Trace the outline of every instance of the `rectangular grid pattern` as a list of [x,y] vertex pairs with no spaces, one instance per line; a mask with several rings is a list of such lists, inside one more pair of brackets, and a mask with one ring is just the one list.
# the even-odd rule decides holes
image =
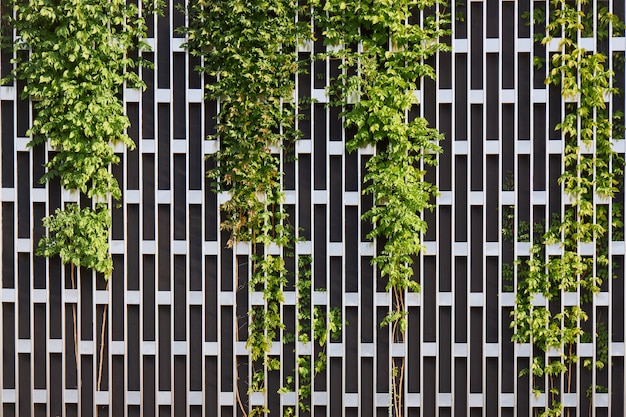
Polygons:
[[[313,305],[341,308],[347,327],[327,346],[328,369],[317,377],[311,400],[312,416],[387,416],[389,400],[389,374],[393,358],[406,356],[407,369],[404,396],[407,416],[527,416],[546,405],[546,396],[533,397],[529,377],[516,377],[533,360],[531,345],[512,345],[509,324],[514,302],[513,283],[502,272],[515,258],[529,256],[529,242],[504,240],[501,230],[511,222],[538,223],[565,202],[556,180],[562,169],[563,142],[553,128],[565,111],[557,88],[544,86],[545,70],[532,67],[535,56],[547,59],[554,49],[533,44],[533,35],[544,28],[528,26],[525,17],[547,1],[462,1],[453,6],[452,52],[440,53],[433,62],[439,78],[421,83],[419,112],[445,135],[439,165],[427,174],[441,191],[435,212],[427,214],[426,248],[415,268],[423,292],[408,295],[409,327],[405,343],[389,343],[388,329],[377,326],[392,302],[370,264],[376,246],[364,237],[372,227],[359,218],[372,204],[371,196],[361,196],[365,164],[375,150],[367,148],[349,155],[345,149],[346,135],[336,109],[326,107],[325,88],[339,70],[335,63],[316,62],[297,79],[298,96],[316,98],[299,123],[304,138],[283,155],[285,207],[303,240],[296,245],[295,256],[312,255],[313,287],[327,292],[313,292]],[[240,287],[245,280],[249,246],[226,247],[227,235],[219,230],[219,205],[225,196],[214,194],[204,173],[213,163],[204,157],[218,150],[216,144],[202,139],[212,133],[219,104],[203,101],[203,78],[192,69],[200,63],[181,48],[183,40],[174,30],[185,22],[174,1],[167,4],[164,16],[149,21],[149,40],[154,50],[143,55],[156,66],[140,70],[147,91],[125,90],[124,97],[136,150],[120,153],[123,163],[113,168],[123,190],[123,202],[114,210],[111,242],[115,271],[109,285],[82,270],[78,289],[71,289],[68,273],[57,260],[34,257],[34,247],[43,233],[41,218],[77,197],[54,184],[40,185],[41,166],[53,151],[40,147],[28,149],[25,134],[32,118],[29,102],[19,99],[23,84],[0,86],[2,247],[0,414],[4,416],[89,416],[93,414],[119,416],[239,416],[234,383],[246,398],[244,382],[235,380],[235,366],[246,369],[245,328],[234,330],[245,322],[246,307],[259,302],[257,295],[237,288],[232,275],[238,269]],[[624,416],[624,241],[610,241],[609,253],[617,279],[606,282],[592,304],[588,330],[595,333],[600,322],[607,328],[610,367],[592,372],[577,364],[575,394],[564,395],[563,402],[579,416]],[[296,356],[311,353],[309,346],[278,342],[270,354],[284,359],[282,370],[268,378],[269,405],[273,416],[296,402],[295,393],[275,393],[294,369]],[[296,296],[292,281],[286,290],[283,316],[288,330],[295,328]],[[107,315],[102,389],[95,389],[103,312]],[[601,43],[610,56],[624,58],[626,41],[623,33]],[[72,306],[78,306],[79,358],[75,363],[72,329]],[[300,48],[302,57],[325,50],[321,36],[312,46]],[[603,3],[624,20],[624,1],[611,0]],[[578,355],[595,359],[593,344],[582,344]],[[608,387],[608,393],[584,394],[591,383]],[[625,87],[625,69],[615,66],[617,88]],[[610,98],[611,110],[624,111],[623,96]],[[1,75],[8,74],[10,55],[2,53]],[[586,38],[592,50],[599,41]],[[624,140],[615,145],[624,154]]]

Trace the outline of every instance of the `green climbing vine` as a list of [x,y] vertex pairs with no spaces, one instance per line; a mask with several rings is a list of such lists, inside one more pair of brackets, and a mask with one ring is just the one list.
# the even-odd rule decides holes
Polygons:
[[[27,134],[32,138],[28,146],[46,144],[57,152],[46,164],[42,184],[57,177],[65,190],[74,190],[89,200],[89,204],[81,208],[78,203],[69,203],[42,220],[48,234],[38,242],[37,255],[48,257],[59,255],[63,264],[70,264],[71,287],[75,288],[76,272],[80,266],[101,273],[107,279],[111,276],[113,264],[109,249],[109,238],[111,223],[109,200],[121,198],[121,191],[115,178],[110,171],[110,165],[120,163],[112,145],[120,142],[131,150],[135,145],[125,132],[130,123],[124,112],[120,91],[126,85],[139,88],[144,86],[134,69],[142,60],[129,58],[129,51],[138,51],[147,46],[139,40],[145,37],[146,27],[139,8],[122,0],[74,0],[61,2],[46,0],[15,1],[11,4],[13,13],[5,15],[5,23],[18,34],[12,46],[14,53],[14,68],[10,76],[2,80],[3,83],[15,79],[26,81],[21,97],[32,100],[35,113],[32,125]],[[78,368],[78,345],[76,305],[72,305],[76,367]],[[101,384],[104,341],[101,335],[97,389]],[[106,305],[103,312],[102,335],[106,324]]]
[[[206,92],[209,99],[220,101],[216,133],[209,138],[220,141],[219,151],[212,156],[217,166],[207,174],[214,182],[216,191],[228,193],[228,200],[221,205],[222,215],[221,228],[230,232],[228,246],[233,247],[239,242],[249,242],[252,251],[249,290],[263,292],[264,305],[253,305],[249,311],[247,343],[252,368],[249,392],[265,392],[267,373],[280,369],[280,360],[269,356],[270,348],[284,326],[281,317],[281,305],[284,300],[282,288],[287,282],[287,272],[283,255],[268,251],[273,246],[283,251],[294,243],[294,233],[287,225],[287,216],[282,206],[284,196],[281,188],[280,149],[298,139],[301,134],[294,128],[296,104],[293,99],[296,74],[303,70],[297,58],[296,46],[312,38],[310,23],[298,23],[296,16],[309,13],[307,8],[300,8],[295,0],[237,0],[205,1],[201,0],[188,5],[189,26],[184,29],[190,54],[203,57],[203,65],[197,69],[207,76]],[[245,406],[236,387],[238,406],[244,415],[262,415],[269,411],[266,404]]]
[[[541,41],[544,45],[559,35],[559,51],[552,56],[550,71],[545,84],[560,85],[561,94],[566,101],[564,118],[556,127],[562,134],[565,150],[563,159],[564,171],[558,181],[568,198],[561,213],[555,213],[557,221],[552,220],[546,233],[531,248],[529,260],[518,261],[518,280],[515,309],[512,314],[513,340],[518,343],[532,343],[538,353],[534,356],[529,370],[534,380],[547,377],[548,403],[541,416],[560,416],[563,412],[560,388],[561,376],[565,376],[563,393],[572,393],[572,368],[578,361],[577,344],[587,339],[591,340],[580,324],[588,319],[588,312],[582,307],[598,292],[603,281],[609,278],[608,237],[621,227],[621,207],[611,201],[618,190],[619,179],[623,174],[624,161],[612,148],[612,121],[620,115],[609,114],[605,100],[617,92],[611,83],[612,72],[607,63],[607,57],[599,52],[587,51],[579,45],[579,38],[597,33],[609,33],[610,28],[622,24],[606,9],[599,9],[595,21],[584,11],[588,1],[579,0],[574,3],[563,0],[552,0],[546,32]],[[595,367],[600,369],[606,365],[607,357],[597,345]],[[564,304],[561,299],[565,293],[576,293],[579,300],[575,305]],[[586,244],[593,244],[595,256],[580,249]],[[537,295],[543,295],[548,303],[537,305],[534,301]],[[558,352],[558,356],[547,361],[543,359],[549,351]],[[559,255],[546,251],[550,246],[559,248]],[[537,395],[544,391],[541,384],[532,389]],[[536,12],[533,19],[545,19],[545,14]],[[596,332],[601,334],[602,326],[600,321],[596,326]],[[583,365],[588,368],[592,363],[586,360]],[[598,198],[612,203],[597,203]],[[595,335],[599,340],[606,335]]]
[[13,3],[14,17],[8,17],[8,24],[16,30],[14,69],[10,77],[27,81],[21,96],[32,99],[36,114],[28,134],[33,137],[28,146],[46,143],[57,152],[46,165],[46,171],[41,179],[42,183],[58,177],[62,187],[68,190],[77,190],[95,202],[94,207],[76,208],[72,203],[64,210],[59,210],[43,223],[49,227],[49,235],[40,242],[38,253],[45,256],[60,255],[63,262],[96,270],[108,277],[113,267],[108,248],[108,233],[110,225],[108,198],[120,199],[121,192],[117,182],[109,170],[110,165],[120,162],[111,145],[119,141],[132,150],[135,144],[124,132],[129,125],[119,93],[122,86],[142,87],[143,83],[132,69],[139,63],[128,56],[127,51],[140,49],[146,46],[138,40],[145,36],[145,25],[137,7],[118,0],[74,0],[60,3],[46,0],[31,0]]
[[[435,78],[435,70],[424,61],[448,47],[438,39],[450,33],[450,17],[443,2],[423,0],[383,1],[328,0],[316,4],[318,8],[317,19],[323,30],[325,41],[331,51],[319,57],[323,59],[341,60],[342,75],[330,86],[329,93],[334,105],[342,106],[345,126],[356,131],[345,147],[351,152],[369,145],[376,147],[376,154],[367,161],[366,187],[364,193],[374,195],[376,205],[362,216],[374,224],[368,238],[382,241],[382,248],[373,261],[392,296],[392,308],[381,324],[390,326],[394,342],[403,342],[408,323],[405,296],[406,291],[419,291],[419,285],[413,278],[413,259],[423,248],[421,238],[428,226],[421,216],[423,211],[432,208],[436,186],[425,181],[426,166],[436,164],[440,148],[437,142],[443,137],[422,117],[409,118],[408,113],[418,103],[414,93],[422,77]],[[390,412],[397,416],[403,415],[404,359],[394,360],[394,368],[390,375],[392,386]],[[422,24],[410,24],[417,15]]]

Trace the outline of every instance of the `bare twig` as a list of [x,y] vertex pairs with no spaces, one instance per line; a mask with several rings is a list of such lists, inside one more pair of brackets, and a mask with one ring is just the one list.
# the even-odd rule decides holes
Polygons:
[[[102,317],[101,333],[100,338],[99,364],[97,384],[97,391],[100,391],[102,375],[103,371],[103,361],[105,341],[104,339],[106,326],[107,316],[108,303],[104,305]],[[109,283],[108,279],[106,283],[105,291],[108,291]]]
[[[236,292],[239,291],[239,283],[238,276],[239,264],[237,260],[236,240],[233,245],[233,255],[235,258],[235,262],[234,281],[235,294],[233,302],[233,308],[235,312],[235,320],[238,320],[236,315],[237,307],[237,299]],[[239,370],[237,365],[237,361],[236,352],[235,353],[235,378],[234,389],[236,397],[237,403],[242,412],[244,417],[247,417],[248,415],[242,402],[239,391]],[[236,343],[238,340],[239,327],[238,323],[235,323],[235,333],[234,338]]]
[[[76,303],[72,303],[73,321],[74,348],[75,352],[75,361],[77,373],[78,373],[78,365],[79,361],[78,350],[78,345],[79,341],[78,341],[77,318],[77,310]],[[75,267],[72,263],[70,266],[70,275],[71,279],[72,289],[76,289],[75,280]]]

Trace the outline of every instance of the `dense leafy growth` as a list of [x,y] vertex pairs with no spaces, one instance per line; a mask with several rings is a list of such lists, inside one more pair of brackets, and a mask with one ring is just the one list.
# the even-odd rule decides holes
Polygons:
[[[513,313],[514,342],[532,344],[544,354],[535,357],[530,369],[535,378],[547,376],[549,381],[550,403],[541,415],[546,416],[561,416],[563,407],[559,399],[560,374],[568,374],[565,392],[571,392],[572,365],[578,361],[575,347],[586,335],[581,326],[588,318],[588,314],[582,307],[586,300],[599,291],[603,280],[607,278],[610,272],[607,243],[612,230],[620,227],[620,207],[609,203],[618,191],[618,181],[623,172],[624,161],[614,150],[612,143],[612,115],[608,114],[605,99],[618,92],[611,85],[612,72],[607,66],[607,57],[599,52],[586,51],[577,42],[578,37],[589,31],[588,25],[592,24],[581,9],[586,2],[578,0],[575,5],[563,0],[552,0],[551,19],[546,28],[547,34],[541,41],[546,44],[558,33],[563,35],[559,41],[560,51],[552,56],[552,66],[545,84],[560,85],[562,97],[567,100],[565,118],[556,127],[562,134],[565,146],[564,159],[565,169],[558,181],[568,198],[562,213],[556,213],[558,221],[552,223],[548,230],[531,248],[531,257],[519,267],[516,307]],[[597,16],[599,27],[616,21],[616,17],[603,8]],[[577,293],[581,300],[575,305],[565,305],[558,301],[564,293]],[[595,244],[595,257],[582,251],[583,244]],[[559,356],[544,362],[543,355],[550,350],[559,351]],[[537,295],[545,297],[549,305],[539,305],[534,302]],[[545,252],[547,247],[559,247],[558,254]],[[598,368],[606,363],[597,363]]]
[[[145,25],[137,7],[120,0],[74,0],[59,2],[44,0],[30,0],[13,4],[15,18],[9,18],[8,24],[14,28],[18,36],[14,45],[16,56],[13,77],[27,82],[21,96],[31,99],[36,111],[32,126],[28,133],[32,138],[30,146],[49,142],[49,146],[57,151],[48,163],[42,182],[58,177],[64,189],[77,190],[100,203],[108,201],[109,196],[119,200],[121,193],[117,181],[110,172],[110,165],[120,162],[111,145],[120,142],[132,149],[135,143],[124,133],[129,124],[120,95],[123,86],[138,87],[144,86],[132,70],[138,63],[129,57],[128,52],[145,46],[138,40],[145,37]],[[50,256],[60,253],[63,261],[92,268],[109,276],[113,267],[108,249],[109,212],[105,204],[97,204],[95,209],[70,206],[67,212],[60,210],[43,222],[49,229],[50,235],[41,241],[39,253]],[[70,237],[72,230],[79,232]]]
[[[443,137],[421,117],[409,118],[408,114],[417,103],[415,92],[422,77],[435,78],[435,70],[424,61],[448,47],[439,40],[449,33],[449,17],[442,2],[423,0],[384,1],[328,0],[318,14],[326,42],[332,49],[325,57],[342,60],[342,74],[331,87],[330,94],[344,110],[343,115],[346,127],[354,129],[356,133],[346,146],[350,152],[369,145],[376,147],[376,153],[367,163],[366,186],[364,193],[373,194],[376,204],[363,216],[374,224],[368,238],[381,240],[383,247],[373,261],[387,282],[386,288],[393,294],[393,307],[381,324],[391,325],[395,341],[403,341],[408,322],[404,299],[405,291],[419,291],[419,285],[413,278],[413,259],[423,248],[421,237],[428,227],[422,216],[423,210],[432,208],[436,186],[425,181],[426,167],[437,163],[436,156],[441,150],[437,142]],[[402,363],[392,376],[393,388],[393,410],[396,415],[402,415],[402,384],[404,368]],[[410,23],[420,20],[421,24]]]
[[31,50],[29,55],[17,60],[14,77],[28,81],[22,96],[32,98],[37,113],[30,132],[33,136],[31,146],[50,140],[50,146],[60,151],[47,165],[48,170],[43,181],[59,176],[64,189],[77,189],[89,196],[106,197],[109,193],[119,199],[120,192],[117,182],[108,169],[109,164],[119,162],[109,142],[121,141],[129,147],[134,147],[133,141],[123,132],[129,124],[119,97],[120,89],[127,80],[133,87],[142,85],[136,73],[128,70],[135,66],[135,62],[127,56],[127,50],[137,48],[137,39],[144,36],[145,28],[136,7],[126,5],[124,1],[77,0],[58,3],[41,0],[15,3],[16,19],[11,22],[20,36],[15,48]]
[[109,255],[108,246],[109,229],[111,224],[110,211],[104,204],[99,204],[95,211],[88,208],[80,208],[75,204],[71,204],[63,210],[58,209],[53,216],[44,218],[43,224],[49,232],[49,236],[42,238],[37,254],[48,257],[58,254],[63,263],[69,263],[79,267],[89,268],[110,275],[113,268],[112,260]]

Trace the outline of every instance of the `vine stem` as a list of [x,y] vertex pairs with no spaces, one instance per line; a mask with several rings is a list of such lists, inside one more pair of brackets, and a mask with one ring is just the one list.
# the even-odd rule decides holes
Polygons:
[[[237,246],[237,242],[236,239],[233,243],[234,253],[234,264],[235,262],[234,271],[234,282],[235,296],[233,300],[233,308],[236,315],[237,309],[237,298],[236,294],[239,289],[239,278],[238,280],[239,272],[239,264],[237,260],[236,248]],[[239,370],[237,364],[237,359],[235,353],[235,368],[234,372],[235,380],[234,388],[237,403],[239,407],[242,412],[244,417],[248,416],[240,396],[238,383],[239,381]],[[236,321],[235,326],[235,343],[238,341],[239,327],[238,323]]]
[[401,360],[401,364],[399,373],[399,377],[396,401],[396,415],[399,417],[403,417],[402,400],[402,394],[403,382],[405,366],[405,358],[403,357],[399,360]]
[[[239,392],[238,385],[236,384],[237,385],[235,388],[236,398],[238,405],[242,412],[244,416],[245,417],[247,417],[247,413],[241,399]],[[238,372],[237,370],[235,371],[236,381],[240,380],[239,379]]]
[[[72,303],[73,323],[74,346],[75,354],[75,361],[77,373],[78,373],[78,365],[79,361],[78,352],[78,341],[77,318],[77,310],[76,303]],[[74,264],[71,264],[70,269],[70,275],[71,279],[72,289],[76,289],[75,280],[75,268]]]
[[[402,411],[401,407],[402,401],[402,388],[404,372],[404,359],[401,359],[401,365],[396,376],[392,374],[391,382],[392,386],[392,400],[393,414],[397,417],[402,417]],[[395,284],[392,288],[392,292],[396,312],[401,313],[404,311],[403,304],[404,306],[402,294]],[[396,342],[396,337],[400,343],[404,341],[404,332],[398,329],[399,319],[394,321],[393,325],[391,328],[391,337],[393,342]],[[393,358],[392,356],[392,370],[393,368]]]
[[[572,368],[572,360],[571,360],[573,353],[573,345],[574,344],[570,343],[569,348],[569,355],[570,359],[568,373],[568,381],[567,392],[570,393],[571,393],[571,388]],[[568,411],[568,415],[569,417],[569,413]]]
[[[104,341],[106,325],[107,317],[108,303],[104,305],[102,317],[102,321],[100,339],[99,360],[99,364],[97,384],[97,391],[100,391],[102,375],[103,373],[103,363],[104,349],[105,341]],[[106,283],[105,291],[108,291],[109,285],[109,279]]]

